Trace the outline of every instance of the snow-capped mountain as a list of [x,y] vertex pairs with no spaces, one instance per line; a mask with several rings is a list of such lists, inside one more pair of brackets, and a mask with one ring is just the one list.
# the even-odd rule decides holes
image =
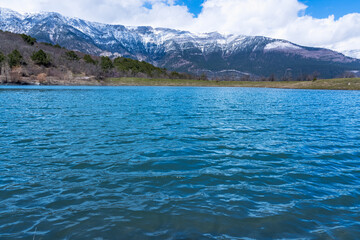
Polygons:
[[67,48],[97,55],[118,56],[129,57],[149,62],[157,66],[174,70],[200,74],[205,73],[211,76],[228,74],[233,75],[241,75],[248,74],[268,76],[272,74],[281,76],[290,71],[295,76],[312,73],[316,71],[320,73],[322,77],[334,77],[341,74],[345,71],[356,70],[360,69],[360,60],[347,57],[342,54],[327,49],[303,47],[284,40],[279,40],[258,36],[224,35],[217,33],[211,33],[197,34],[189,32],[163,28],[141,27],[128,27],[120,25],[113,25],[91,22],[76,18],[69,18],[56,13],[21,14],[11,10],[0,8],[0,30],[31,35],[40,41],[58,44]]

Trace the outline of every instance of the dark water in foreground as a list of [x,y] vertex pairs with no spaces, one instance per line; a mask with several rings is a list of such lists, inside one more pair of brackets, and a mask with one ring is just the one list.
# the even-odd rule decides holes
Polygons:
[[358,239],[360,235],[360,92],[224,88],[115,87],[1,87],[0,95],[0,239],[234,239]]

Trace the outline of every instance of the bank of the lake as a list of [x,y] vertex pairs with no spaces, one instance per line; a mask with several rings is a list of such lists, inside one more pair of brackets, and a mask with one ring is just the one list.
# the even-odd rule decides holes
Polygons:
[[98,80],[93,77],[75,76],[75,77],[68,79],[47,78],[46,81],[41,82],[37,81],[24,79],[0,85],[33,85],[56,86],[182,86],[205,87],[239,87],[262,88],[296,89],[313,89],[336,90],[360,90],[360,78],[324,79],[313,81],[226,81],[206,80],[184,79],[161,79],[139,78],[110,78],[102,80]]
[[194,80],[172,79],[156,79],[134,78],[113,78],[109,79],[106,79],[103,84],[107,85],[116,86],[198,86],[221,87],[245,87],[268,88],[298,89],[317,89],[340,90],[360,90],[360,78],[344,79],[331,79],[311,81],[272,81],[274,82],[266,81],[225,81],[203,80]]

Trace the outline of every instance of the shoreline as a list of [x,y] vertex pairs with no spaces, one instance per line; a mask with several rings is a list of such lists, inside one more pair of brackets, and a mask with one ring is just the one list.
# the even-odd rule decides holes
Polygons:
[[330,79],[311,81],[272,81],[274,82],[266,81],[225,81],[205,80],[161,79],[153,79],[131,78],[109,78],[104,81],[105,86],[182,86],[205,87],[234,87],[257,88],[267,88],[290,89],[307,89],[330,90],[360,90],[360,78],[342,79]]
[[49,82],[44,84],[31,84],[26,82],[10,83],[0,84],[3,86],[156,86],[191,87],[233,87],[256,88],[266,88],[289,89],[301,89],[334,90],[360,90],[360,78],[338,79],[330,79],[311,81],[272,81],[274,82],[266,81],[226,81],[204,80],[174,79],[156,79],[134,78],[111,78],[103,80],[95,81],[96,80],[88,81],[66,81],[62,80]]
[[225,81],[203,80],[189,80],[167,79],[151,79],[129,78],[110,78],[105,81],[111,86],[183,86],[206,87],[237,87],[260,88],[268,88],[291,89],[313,89],[336,90],[360,90],[360,78],[344,79],[331,79],[311,81],[276,81],[272,82],[250,81]]

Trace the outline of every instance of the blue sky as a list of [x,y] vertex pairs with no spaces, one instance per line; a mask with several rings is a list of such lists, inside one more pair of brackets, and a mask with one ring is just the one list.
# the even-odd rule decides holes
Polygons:
[[307,14],[317,18],[324,18],[330,15],[335,15],[335,18],[338,18],[350,13],[359,12],[360,12],[360,1],[358,0],[303,0],[302,2],[309,6],[309,7],[306,12]]
[[[360,12],[360,0],[302,0],[301,2],[308,6],[308,9],[306,10],[306,14],[312,16],[316,18],[325,18],[331,15],[335,15],[336,20],[337,19],[347,14],[356,12]],[[190,12],[196,15],[200,13],[202,9],[201,5],[205,0],[178,0],[177,3],[185,5],[188,7]]]

